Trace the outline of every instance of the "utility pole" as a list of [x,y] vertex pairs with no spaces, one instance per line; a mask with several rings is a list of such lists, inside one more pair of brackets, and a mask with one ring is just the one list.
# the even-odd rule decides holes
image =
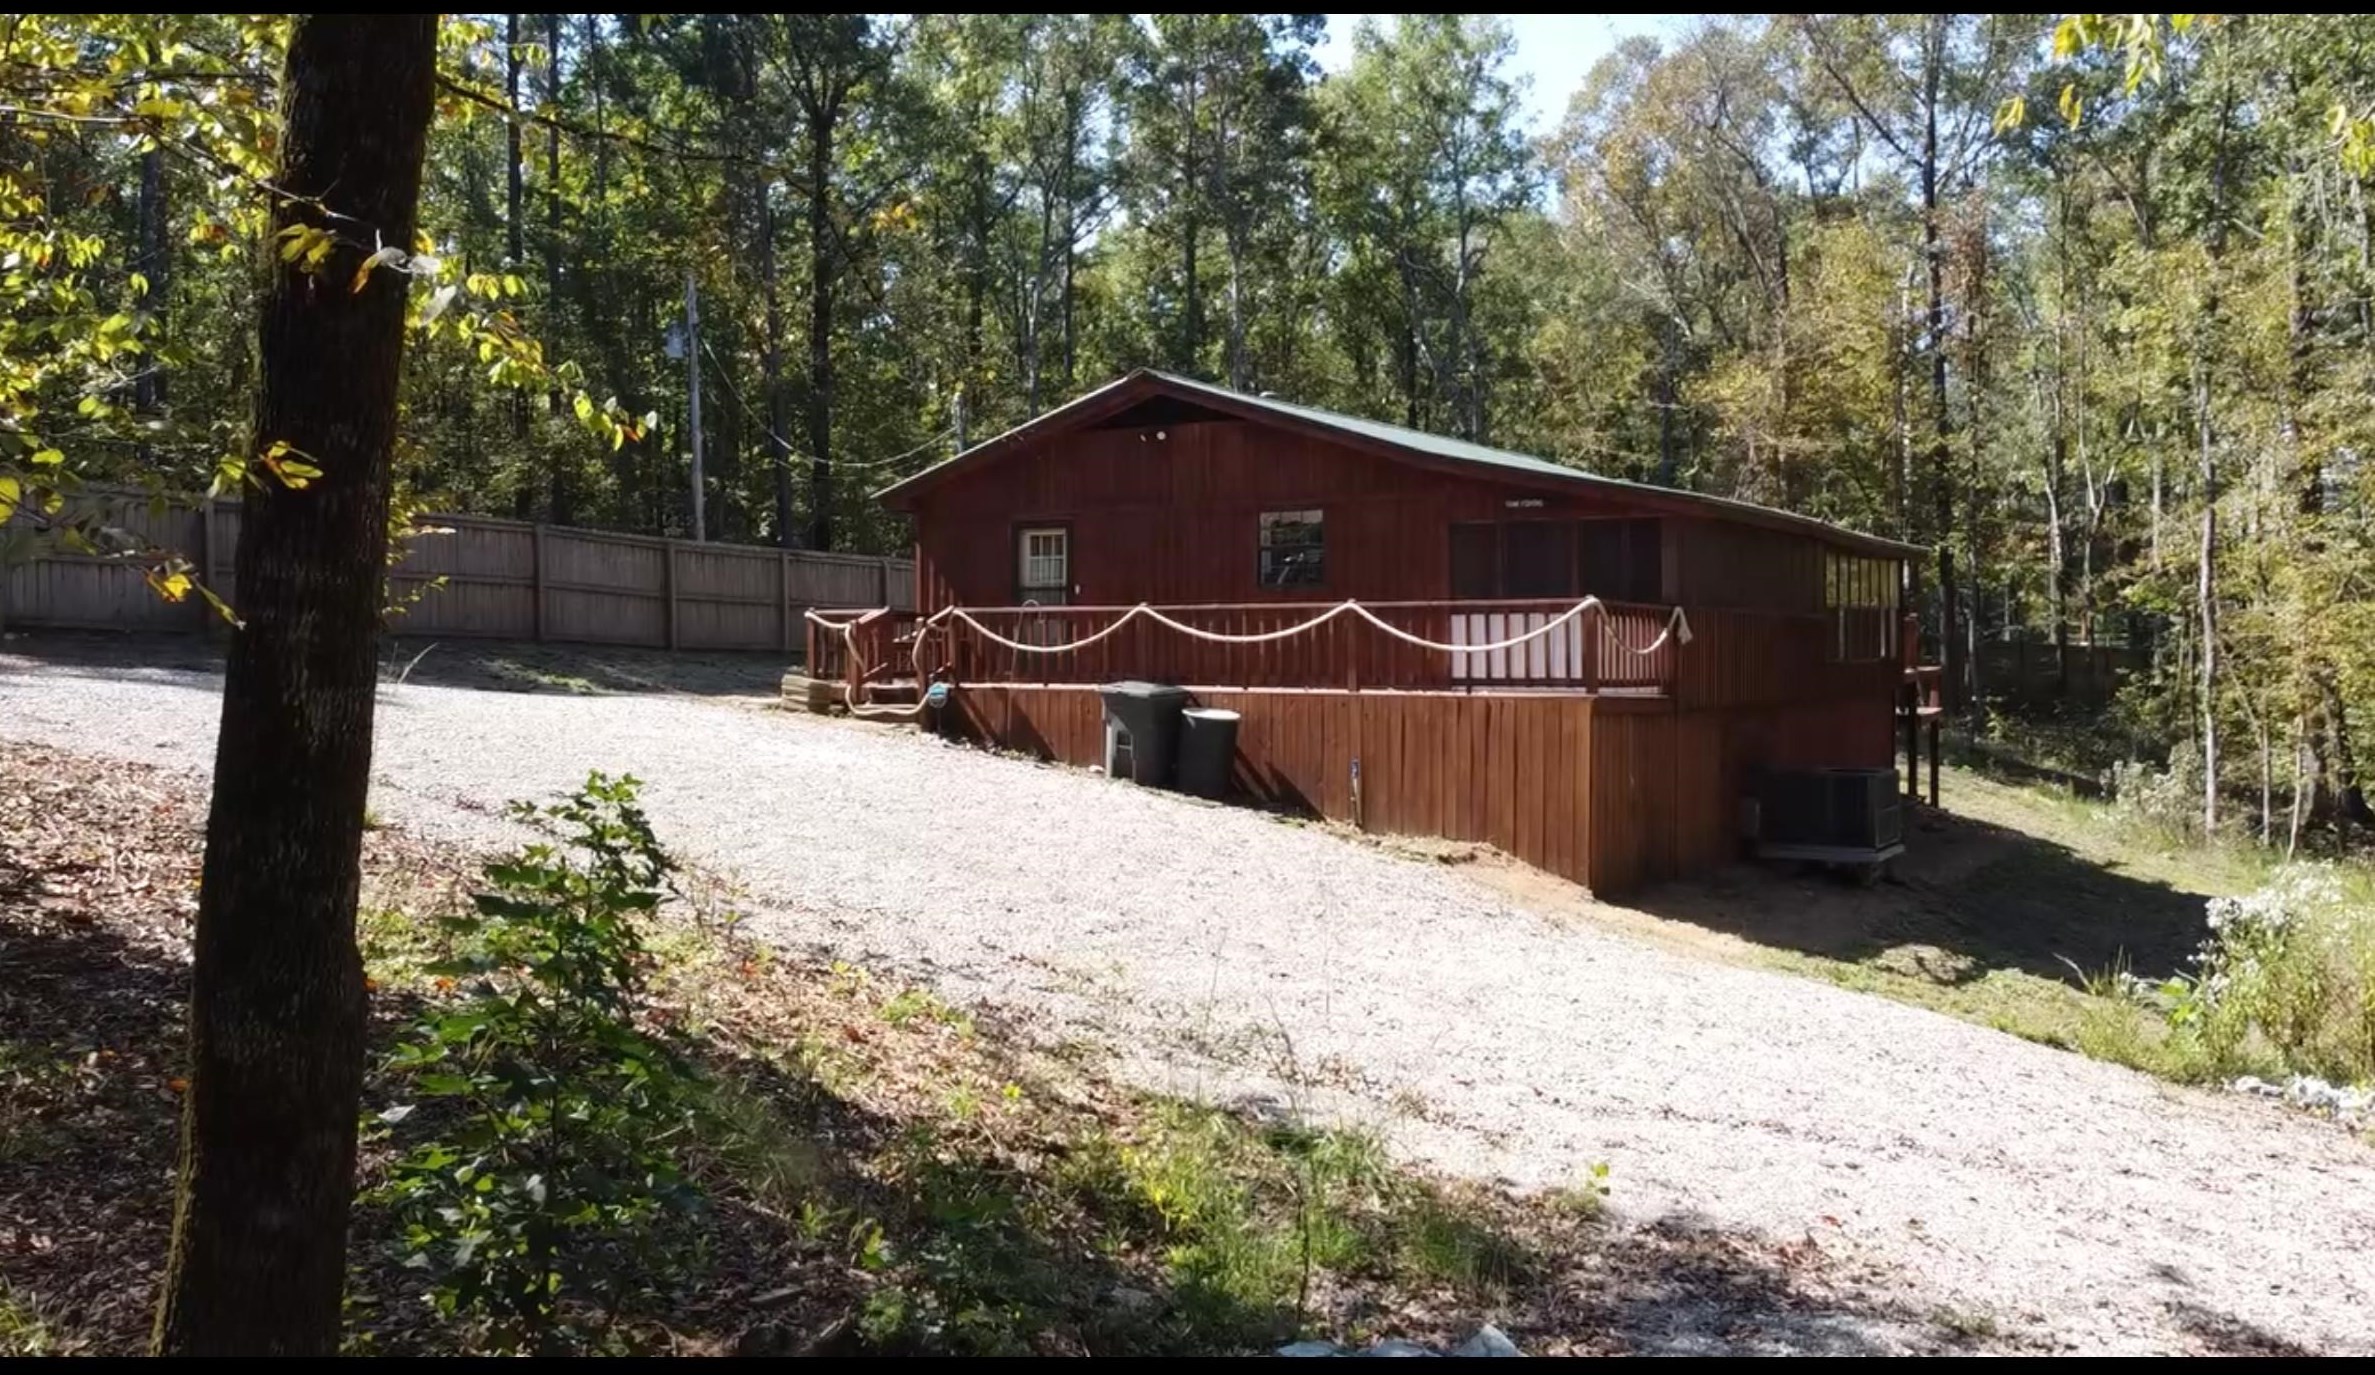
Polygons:
[[705,541],[705,509],[699,354],[700,350],[697,287],[694,269],[688,264],[685,281],[685,327],[688,368],[688,426],[690,442],[690,521],[692,539],[697,542]]
[[963,453],[968,447],[968,408],[966,391],[961,387],[955,392],[953,409],[954,415],[954,452]]

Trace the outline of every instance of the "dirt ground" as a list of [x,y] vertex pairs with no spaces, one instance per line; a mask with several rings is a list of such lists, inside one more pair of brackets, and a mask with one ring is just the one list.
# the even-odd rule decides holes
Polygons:
[[[1609,908],[1502,864],[1417,863],[1392,847],[875,728],[753,709],[750,693],[603,689],[608,667],[539,664],[527,693],[434,683],[418,675],[383,698],[373,805],[395,823],[474,844],[501,843],[494,802],[568,787],[591,766],[634,771],[664,836],[742,887],[754,933],[804,952],[900,970],[958,1004],[996,1006],[1052,1038],[1106,1046],[1142,1085],[1225,1103],[1271,1099],[1384,1130],[1407,1156],[1471,1179],[1554,1186],[1608,1162],[1619,1213],[1641,1228],[1691,1224],[1816,1249],[1861,1276],[1861,1299],[1821,1349],[1904,1350],[1912,1344],[1874,1313],[1941,1315],[2025,1349],[2126,1353],[2225,1350],[2375,1351],[2375,1293],[2357,1260],[2375,1239],[2375,1153],[2337,1128],[2254,1101],[2186,1088],[1924,1010],[1795,974],[1901,965],[1946,1000],[2020,980],[2044,984],[2123,959],[2144,973],[2190,949],[2207,885],[2151,855],[2113,866],[2064,833],[2004,825],[2010,813],[1925,818],[1901,882],[1863,891],[1753,868],[1651,892],[1630,908]],[[203,669],[126,668],[47,648],[0,661],[0,733],[188,770],[209,760],[214,686]],[[1671,1350],[1753,1349],[1665,1311]]]

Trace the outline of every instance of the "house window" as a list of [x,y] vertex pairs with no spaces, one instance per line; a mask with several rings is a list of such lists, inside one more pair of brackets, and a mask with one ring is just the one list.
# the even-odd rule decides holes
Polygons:
[[1575,525],[1564,521],[1514,521],[1502,526],[1503,574],[1503,595],[1512,599],[1565,598],[1576,596]]
[[1259,516],[1259,585],[1266,589],[1314,587],[1324,584],[1324,545],[1323,512],[1317,509],[1265,512]]
[[1653,518],[1614,520],[1592,520],[1579,523],[1583,592],[1609,601],[1653,603],[1663,600],[1662,522]]
[[1830,658],[1836,662],[1885,660],[1897,657],[1902,566],[1898,560],[1857,556],[1826,551],[1824,581],[1825,605],[1837,624]]
[[1466,599],[1562,599],[1587,594],[1609,601],[1655,603],[1664,597],[1662,522],[1650,519],[1541,520],[1459,523],[1450,526],[1450,582],[1452,597]]
[[1062,605],[1070,601],[1069,530],[1063,526],[1020,529],[1017,536],[1018,568],[1017,584],[1018,600],[1023,604]]

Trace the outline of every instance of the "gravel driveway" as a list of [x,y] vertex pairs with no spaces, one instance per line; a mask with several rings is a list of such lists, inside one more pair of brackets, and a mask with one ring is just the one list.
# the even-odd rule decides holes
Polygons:
[[[2143,1352],[2297,1344],[2317,1351],[2375,1351],[2375,1152],[2335,1128],[2261,1103],[2189,1090],[1894,1003],[1787,976],[1710,962],[1523,910],[1464,876],[1302,827],[869,727],[786,715],[727,698],[515,695],[413,684],[382,696],[373,806],[388,819],[470,843],[506,840],[491,803],[566,788],[592,767],[638,774],[664,840],[741,883],[758,929],[782,941],[912,972],[954,999],[985,999],[1059,1035],[1110,1044],[1148,1085],[1214,1097],[1275,1096],[1381,1129],[1400,1149],[1451,1170],[1528,1185],[1563,1183],[1609,1161],[1616,1208],[1629,1220],[1681,1217],[1812,1245],[1858,1273],[1882,1307],[2048,1349]],[[217,681],[204,671],[45,666],[0,654],[0,735],[199,770],[210,763]],[[1845,1344],[1887,1348],[1884,1321]]]

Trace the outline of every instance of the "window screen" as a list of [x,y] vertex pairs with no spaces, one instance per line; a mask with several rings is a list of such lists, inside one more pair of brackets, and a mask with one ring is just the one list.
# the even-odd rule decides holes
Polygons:
[[1452,597],[1486,599],[1499,595],[1500,578],[1499,557],[1499,526],[1492,523],[1457,523],[1451,526],[1450,564],[1451,568],[1450,587]]
[[1450,593],[1457,598],[1561,598],[1590,594],[1610,601],[1657,602],[1664,598],[1662,522],[1654,518],[1571,521],[1539,520],[1455,524],[1450,527]]
[[1657,602],[1663,598],[1662,523],[1654,518],[1645,519],[1584,521],[1580,524],[1582,592],[1612,601]]
[[1514,598],[1554,598],[1576,594],[1575,529],[1571,522],[1549,521],[1520,521],[1503,526],[1503,596]]
[[1324,538],[1323,513],[1316,509],[1262,513],[1259,519],[1259,585],[1264,588],[1317,587],[1324,583]]
[[1663,600],[1663,582],[1662,523],[1655,519],[1635,519],[1626,522],[1626,571],[1622,599],[1637,602],[1656,602]]

